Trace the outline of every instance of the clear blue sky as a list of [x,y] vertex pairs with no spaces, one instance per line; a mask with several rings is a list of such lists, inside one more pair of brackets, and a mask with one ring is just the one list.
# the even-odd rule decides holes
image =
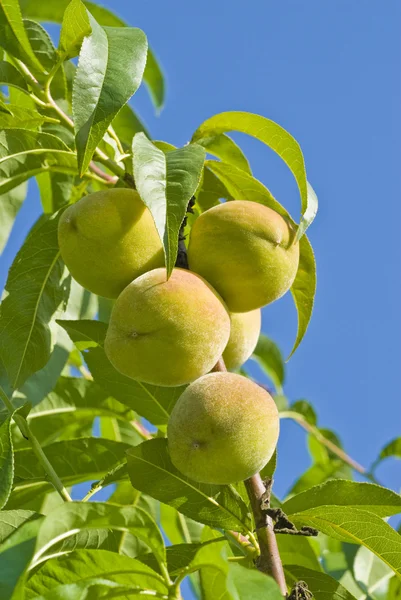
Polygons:
[[[131,24],[143,28],[164,67],[168,83],[167,103],[160,117],[155,117],[145,90],[140,90],[132,101],[154,136],[182,146],[201,122],[213,114],[227,110],[247,110],[276,120],[296,137],[304,151],[309,178],[320,199],[320,212],[309,232],[318,263],[318,288],[315,311],[307,337],[288,365],[285,390],[290,399],[307,398],[317,407],[320,424],[338,431],[348,451],[364,465],[369,465],[385,442],[401,434],[400,380],[401,362],[401,261],[400,238],[401,208],[400,140],[401,128],[401,3],[397,0],[336,0],[330,3],[319,0],[250,0],[204,0],[201,4],[186,0],[135,2],[108,0],[103,2]],[[237,136],[250,158],[254,172],[295,216],[299,216],[299,201],[292,175],[274,154],[256,141]],[[276,491],[282,495],[296,476],[309,464],[303,432],[286,421],[282,426]],[[275,339],[286,355],[291,347],[296,327],[295,311],[289,295],[263,312],[263,331]],[[32,185],[29,197],[0,264],[0,276],[2,284],[11,260],[39,209],[36,189]],[[401,483],[400,464],[389,459],[377,472],[384,483],[398,490]]]

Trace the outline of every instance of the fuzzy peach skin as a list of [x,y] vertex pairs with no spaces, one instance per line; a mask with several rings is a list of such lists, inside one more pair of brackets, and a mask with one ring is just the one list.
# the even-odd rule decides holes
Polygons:
[[149,272],[134,280],[119,296],[114,305],[105,342],[105,351],[110,361],[119,372],[134,379],[161,386],[176,386],[191,382],[211,370],[221,355],[228,341],[230,333],[230,318],[225,306],[210,285],[199,276],[184,269],[174,269],[170,279],[166,281],[166,272],[163,267]]
[[223,353],[223,359],[228,370],[236,369],[243,365],[252,354],[257,344],[261,328],[261,313],[260,308],[256,310],[244,313],[230,313],[231,328],[229,341]]
[[101,191],[86,196],[66,209],[62,215],[59,223],[58,234],[59,245],[62,257],[71,274],[83,287],[96,294],[110,298],[116,298],[127,285],[135,278],[147,271],[164,265],[164,256],[161,242],[151,215],[136,191],[120,188]]
[[293,234],[285,220],[277,213],[271,209],[258,203],[247,201],[230,201],[211,208],[199,216],[192,227],[188,252],[189,267],[206,279],[223,298],[231,312],[247,312],[268,304],[281,297],[289,290],[296,276],[299,260],[299,243],[291,244]]
[[209,373],[198,379],[185,390],[177,402],[170,416],[167,434],[170,457],[176,468],[188,477],[200,482],[214,484],[226,484],[245,480],[263,468],[273,455],[279,435],[279,415],[274,401],[268,392],[249,379],[240,375],[226,372]]

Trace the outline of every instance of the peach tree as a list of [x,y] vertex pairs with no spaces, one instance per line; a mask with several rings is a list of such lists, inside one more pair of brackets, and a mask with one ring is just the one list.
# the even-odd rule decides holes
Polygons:
[[[377,484],[375,467],[388,456],[401,456],[400,439],[387,443],[370,469],[363,468],[344,451],[336,434],[319,426],[315,409],[305,400],[288,401],[284,393],[285,364],[276,343],[260,332],[260,309],[291,291],[299,321],[292,354],[302,341],[311,318],[316,285],[315,259],[306,231],[317,213],[317,198],[307,179],[301,147],[284,128],[265,117],[245,112],[223,112],[202,123],[182,149],[153,138],[128,103],[143,81],[157,110],[164,102],[164,76],[142,30],[125,24],[109,10],[82,0],[0,0],[0,244],[3,249],[27,192],[27,182],[35,178],[44,210],[19,250],[10,269],[0,310],[0,600],[85,600],[150,597],[176,600],[185,595],[206,600],[293,599],[341,600],[399,598],[401,594],[401,537],[386,519],[401,512],[401,496]],[[264,185],[253,176],[248,160],[229,132],[252,135],[279,155],[297,181],[301,203],[300,219],[294,220]],[[305,430],[312,465],[295,481],[286,498],[278,498],[274,490],[275,467],[291,472],[292,464],[281,464],[276,449],[280,419],[291,419]],[[250,357],[262,367],[272,386],[252,380],[244,364]],[[42,23],[60,23],[59,43],[54,44]]]

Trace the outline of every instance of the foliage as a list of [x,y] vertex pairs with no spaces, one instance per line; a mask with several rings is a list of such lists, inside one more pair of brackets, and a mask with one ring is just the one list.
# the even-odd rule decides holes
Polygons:
[[[171,464],[165,436],[168,418],[184,387],[164,388],[135,381],[117,373],[103,350],[111,303],[82,289],[70,277],[61,258],[57,240],[57,223],[64,208],[91,192],[123,186],[135,187],[152,215],[163,247],[169,276],[187,234],[198,215],[223,201],[249,200],[275,209],[296,231],[295,238],[300,241],[300,264],[291,290],[298,317],[298,329],[292,353],[301,344],[311,317],[316,286],[316,267],[313,251],[305,232],[317,213],[317,197],[308,181],[301,147],[283,127],[262,116],[241,112],[225,112],[207,119],[192,135],[190,143],[181,148],[153,140],[128,102],[144,80],[157,111],[166,99],[163,73],[144,33],[93,2],[67,1],[0,0],[0,82],[3,92],[0,101],[0,249],[4,247],[27,192],[27,182],[37,178],[44,213],[27,236],[10,269],[0,310],[0,543],[0,596],[2,600],[87,599],[148,596],[178,600],[181,581],[188,576],[194,595],[202,599],[244,600],[265,597],[278,600],[282,595],[274,579],[255,569],[259,548],[255,533],[255,518],[243,483],[218,486],[193,482]],[[274,395],[282,419],[292,419],[306,431],[312,465],[296,481],[285,499],[272,495],[272,506],[281,508],[296,528],[311,527],[319,531],[318,538],[278,534],[278,545],[289,590],[303,580],[316,600],[399,597],[401,586],[401,537],[384,519],[401,512],[400,495],[377,484],[374,471],[383,459],[401,456],[401,438],[387,443],[368,472],[349,458],[335,433],[319,426],[314,408],[304,399],[290,404],[284,395],[285,367],[280,350],[267,336],[261,335],[253,357],[275,388]],[[234,130],[257,138],[281,157],[297,181],[302,211],[298,223],[253,174],[245,154],[228,134]],[[57,49],[39,22],[62,23]],[[85,497],[71,503],[70,490],[77,483],[93,484]],[[272,478],[279,457],[275,454],[261,475]],[[108,502],[90,502],[102,488],[107,488]],[[353,481],[353,470],[368,482]],[[194,197],[193,213],[186,209]]]

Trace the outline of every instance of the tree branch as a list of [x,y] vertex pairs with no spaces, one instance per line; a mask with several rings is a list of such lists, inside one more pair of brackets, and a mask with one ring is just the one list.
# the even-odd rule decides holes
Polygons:
[[266,500],[270,493],[266,488],[261,478],[260,474],[257,474],[245,481],[245,485],[251,505],[252,511],[254,515],[256,530],[260,548],[260,556],[257,562],[257,568],[262,572],[272,576],[277,583],[284,597],[287,595],[287,588],[282,564],[273,527],[272,519],[263,512],[261,506],[263,500],[266,504]]

